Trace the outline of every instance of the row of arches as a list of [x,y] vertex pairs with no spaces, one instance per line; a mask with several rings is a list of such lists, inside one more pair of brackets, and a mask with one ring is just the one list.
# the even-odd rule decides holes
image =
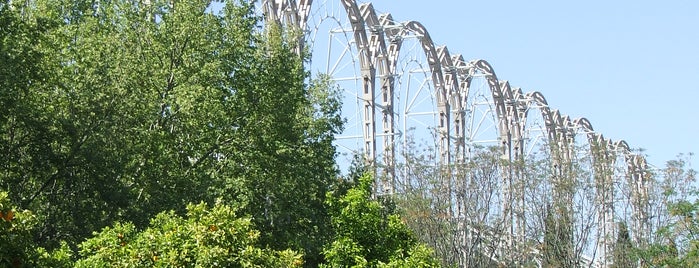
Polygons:
[[[617,232],[616,221],[623,217],[630,222],[634,240],[641,245],[651,228],[646,224],[648,167],[643,156],[633,153],[626,141],[611,141],[594,130],[590,121],[585,118],[573,119],[550,107],[543,94],[536,91],[526,92],[498,78],[492,66],[485,60],[465,60],[460,54],[452,54],[446,46],[436,46],[426,28],[417,21],[396,22],[390,13],[379,14],[370,3],[359,3],[354,0],[265,0],[258,4],[267,23],[279,23],[300,29],[305,32],[298,48],[299,53],[325,33],[318,32],[319,24],[312,21],[316,15],[320,21],[330,20],[339,26],[330,30],[345,36],[343,52],[355,66],[353,80],[359,89],[354,96],[358,112],[355,137],[362,142],[355,150],[364,154],[367,163],[377,167],[383,182],[377,185],[377,194],[392,194],[396,192],[396,168],[401,150],[406,150],[407,122],[411,116],[418,116],[408,108],[416,101],[402,93],[403,78],[412,70],[401,69],[402,65],[416,62],[428,85],[432,121],[426,124],[432,131],[436,163],[447,171],[469,161],[475,144],[484,140],[478,137],[482,120],[490,119],[494,125],[489,134],[494,136],[488,144],[497,147],[502,159],[507,160],[500,170],[500,218],[504,232],[503,252],[520,244],[526,244],[529,218],[524,190],[520,181],[526,179],[517,163],[526,162],[543,145],[551,162],[555,183],[565,184],[565,180],[583,180],[591,186],[588,215],[573,215],[577,217],[591,216],[596,218],[591,242],[580,247],[580,254],[587,254],[589,262],[602,266],[609,266],[612,243]],[[569,205],[584,197],[580,193],[568,192],[563,188],[552,187],[552,197],[569,199]],[[419,55],[413,58],[404,58],[409,38],[416,41]],[[588,164],[591,172],[585,175],[570,176],[573,165]],[[313,11],[316,6],[331,6],[331,10],[342,10],[341,15]],[[480,119],[474,112],[476,105],[488,106]],[[482,81],[487,92],[476,93],[475,80]],[[453,216],[458,217],[462,212],[454,208]],[[579,231],[576,235],[581,237],[589,235]],[[481,104],[476,95],[486,100]],[[327,52],[328,63],[333,56]],[[459,202],[458,196],[449,200]],[[463,207],[467,204],[458,204],[454,207]]]

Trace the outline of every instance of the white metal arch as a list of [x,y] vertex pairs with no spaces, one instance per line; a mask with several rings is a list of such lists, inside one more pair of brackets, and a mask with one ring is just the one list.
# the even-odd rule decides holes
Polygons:
[[[356,0],[263,0],[260,5],[266,21],[306,30],[310,27],[309,18],[313,16],[311,7],[331,2],[342,4],[352,39],[345,45],[353,47],[360,72],[361,93],[357,97],[361,101],[362,117],[362,148],[356,148],[363,152],[367,163],[383,170],[382,177],[387,179],[380,188],[387,193],[394,193],[394,168],[396,164],[396,138],[401,134],[396,131],[396,112],[394,100],[398,89],[396,85],[397,66],[404,39],[408,37],[418,37],[429,71],[429,76],[435,98],[435,113],[438,119],[433,127],[437,130],[436,142],[439,154],[439,162],[447,171],[451,165],[463,163],[468,160],[468,131],[465,126],[468,114],[469,94],[474,76],[484,77],[487,82],[494,109],[498,146],[503,159],[510,164],[526,156],[524,152],[526,144],[526,125],[531,116],[527,111],[536,107],[545,124],[546,137],[550,147],[555,177],[562,179],[571,174],[576,152],[576,137],[583,133],[589,146],[594,146],[597,152],[591,155],[591,160],[599,164],[595,173],[597,183],[598,227],[605,234],[598,236],[597,242],[603,248],[601,264],[609,264],[607,258],[613,226],[615,205],[609,204],[609,200],[614,200],[614,192],[609,193],[608,189],[614,189],[612,166],[622,160],[627,164],[624,177],[628,180],[624,185],[631,199],[633,221],[630,228],[637,244],[642,245],[647,239],[652,228],[648,222],[648,190],[649,178],[648,169],[644,156],[631,153],[628,144],[624,141],[612,142],[594,131],[590,122],[584,118],[573,120],[556,110],[551,110],[543,94],[536,92],[522,93],[520,88],[512,88],[507,81],[499,81],[491,65],[483,60],[466,61],[458,54],[452,55],[446,46],[436,47],[426,28],[417,21],[396,23],[390,14],[377,15],[371,3],[358,4]],[[528,225],[516,222],[513,214],[524,214],[524,208],[512,202],[521,195],[521,190],[511,187],[518,178],[508,164],[502,170],[502,213],[507,223],[503,226],[511,231],[506,234],[507,246],[512,249],[516,228],[525,229]],[[302,53],[307,40],[305,36],[301,36],[297,53]]]

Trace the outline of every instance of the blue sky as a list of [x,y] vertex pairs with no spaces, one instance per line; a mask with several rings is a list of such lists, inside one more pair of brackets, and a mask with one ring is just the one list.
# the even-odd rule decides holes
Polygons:
[[[660,167],[680,153],[699,152],[699,84],[696,80],[699,76],[699,2],[674,0],[666,1],[514,1],[376,0],[372,2],[379,13],[391,13],[397,21],[416,20],[425,25],[436,45],[447,45],[452,54],[461,54],[467,59],[483,59],[491,63],[499,79],[506,80],[525,91],[541,91],[547,99],[550,106],[573,118],[586,117],[591,121],[595,130],[614,140],[625,139],[632,148],[643,148],[649,156],[649,162]],[[691,161],[696,169],[699,162],[695,156]]]

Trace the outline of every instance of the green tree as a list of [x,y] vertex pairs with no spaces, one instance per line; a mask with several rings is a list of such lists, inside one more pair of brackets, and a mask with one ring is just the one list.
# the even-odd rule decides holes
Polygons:
[[613,256],[613,262],[612,267],[619,268],[630,268],[638,266],[638,260],[635,255],[636,254],[635,249],[630,237],[629,233],[628,228],[625,222],[620,222],[618,225],[618,233],[616,241],[614,245]]
[[19,210],[10,203],[7,192],[0,192],[0,267],[68,267],[72,266],[71,258],[73,254],[67,244],[63,243],[60,248],[49,252],[36,244],[33,240],[33,234],[36,230],[37,222],[37,217],[28,210]]
[[567,211],[565,206],[561,206],[555,209],[551,207],[547,208],[546,213],[543,249],[543,267],[573,267],[575,262],[574,256],[572,235],[570,213]]
[[432,252],[419,242],[395,212],[389,210],[378,201],[371,199],[371,186],[374,179],[369,175],[364,175],[359,180],[358,184],[340,198],[330,198],[328,204],[331,212],[333,229],[335,233],[334,240],[323,251],[327,263],[324,267],[438,267],[440,263],[432,257]]
[[675,267],[694,267],[699,265],[699,240],[697,236],[699,229],[699,201],[696,200],[698,194],[693,192],[690,196],[696,201],[680,200],[669,205],[669,211],[672,221],[663,226],[658,230],[658,234],[661,240],[651,244],[649,248],[644,251],[641,256],[645,258],[646,262],[656,266]]
[[186,218],[178,216],[172,211],[158,214],[151,222],[149,228],[139,232],[132,223],[118,223],[111,227],[107,227],[97,234],[80,245],[82,258],[76,263],[76,267],[300,267],[303,263],[301,255],[291,250],[277,251],[260,248],[258,243],[259,231],[255,230],[250,217],[238,217],[235,208],[219,204],[209,207],[202,203],[198,205],[188,205]]
[[657,267],[694,267],[699,265],[699,192],[696,187],[696,171],[689,165],[691,154],[687,156],[681,154],[676,160],[668,161],[661,173],[654,178],[651,200],[652,222],[656,222],[652,227],[653,234],[650,238],[648,246],[638,249],[638,256],[642,264]]
[[320,261],[320,249],[328,238],[329,217],[323,207],[326,192],[335,181],[333,136],[340,131],[339,101],[327,78],[309,81],[303,67],[303,57],[292,53],[298,39],[293,32],[274,26],[259,32],[260,17],[255,16],[253,3],[246,1],[226,1],[219,12],[212,11],[212,3],[205,1],[97,1],[39,0],[0,4],[0,48],[3,64],[0,68],[0,110],[0,154],[0,184],[19,207],[33,210],[39,219],[36,240],[48,247],[56,247],[65,239],[73,247],[92,233],[116,221],[127,221],[143,228],[159,212],[173,210],[181,216],[187,203],[204,201],[212,205],[218,197],[226,204],[242,208],[261,230],[260,243],[279,249],[293,248],[306,252],[309,264]]
[[[337,91],[333,91],[328,77],[322,77],[304,85],[307,74],[303,69],[302,59],[292,52],[294,35],[272,24],[264,36],[265,49],[258,51],[257,55],[263,65],[258,70],[250,69],[250,78],[255,87],[248,92],[238,92],[239,104],[247,110],[246,118],[241,122],[237,142],[240,146],[233,154],[235,165],[231,165],[246,187],[242,195],[249,197],[247,211],[255,217],[255,223],[263,232],[262,241],[276,248],[302,248],[307,255],[309,263],[316,264],[320,259],[320,249],[329,237],[325,230],[330,229],[330,219],[324,207],[326,193],[336,182],[337,171],[334,163],[335,149],[332,143],[335,134],[339,133],[341,124]],[[235,184],[227,184],[221,188],[231,192],[241,191]]]

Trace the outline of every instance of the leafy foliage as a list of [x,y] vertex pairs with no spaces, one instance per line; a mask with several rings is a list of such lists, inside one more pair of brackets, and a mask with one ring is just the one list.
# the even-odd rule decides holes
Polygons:
[[[414,157],[405,169],[405,195],[395,199],[409,226],[419,233],[415,236],[393,210],[394,203],[371,201],[371,177],[357,177],[356,185],[337,178],[332,141],[342,127],[339,98],[328,76],[312,80],[302,66],[307,55],[297,55],[298,33],[271,23],[262,30],[260,18],[253,13],[254,1],[216,1],[41,0],[35,1],[0,1],[0,190],[0,258],[0,266],[70,267],[80,244],[81,266],[218,266],[299,266],[303,253],[305,266],[436,267],[431,250],[416,241],[421,240],[435,247],[443,263],[458,263],[465,266],[492,265],[499,233],[494,206],[503,165],[498,148],[480,148],[473,160],[455,168],[456,180],[434,165],[435,159]],[[629,233],[618,232],[614,261],[621,266],[636,262],[659,266],[696,266],[699,261],[697,192],[693,187],[695,173],[682,160],[669,162],[651,197],[652,215],[639,221],[656,221],[649,230],[653,237],[639,239],[637,222],[630,223]],[[576,222],[583,214],[571,202],[577,186],[565,177],[552,177],[550,158],[537,167],[524,165],[516,172],[528,173],[529,207],[549,209],[532,218],[542,241],[528,241],[542,249],[545,264],[568,267],[579,261],[582,243],[573,244],[584,228]],[[455,201],[463,220],[455,221],[448,203]],[[470,229],[480,231],[471,241],[461,240]],[[552,189],[533,185],[553,181]],[[578,172],[572,166],[561,169],[572,173]],[[611,170],[588,171],[607,175]],[[366,169],[356,167],[355,175]]]
[[574,266],[573,246],[571,224],[569,213],[563,205],[556,210],[549,208],[547,210],[546,215],[543,248],[543,267],[570,267]]
[[432,256],[432,252],[418,242],[412,233],[397,214],[383,206],[379,201],[371,200],[371,186],[373,182],[373,177],[364,174],[359,180],[358,184],[340,198],[331,198],[328,202],[331,211],[333,228],[335,232],[335,239],[323,252],[327,262],[326,267],[439,267],[438,263]]
[[699,192],[696,187],[696,172],[690,165],[686,156],[680,155],[677,160],[668,161],[658,186],[654,189],[658,206],[665,209],[658,212],[653,216],[658,218],[659,224],[654,231],[653,238],[647,246],[639,247],[636,251],[636,255],[644,265],[659,267],[694,267],[699,265],[699,219]]
[[258,30],[259,18],[254,15],[252,3],[245,1],[216,2],[221,11],[215,14],[209,1],[91,1],[41,0],[0,4],[0,54],[3,64],[0,68],[0,110],[0,178],[0,185],[21,208],[37,212],[37,228],[35,239],[51,249],[66,241],[73,247],[96,231],[116,221],[131,222],[138,228],[145,227],[151,218],[164,210],[183,216],[186,204],[204,202],[211,204],[217,199],[243,210],[261,230],[260,242],[278,249],[294,248],[306,252],[311,263],[320,261],[320,249],[328,238],[329,217],[323,208],[325,193],[335,181],[333,137],[341,127],[338,111],[340,106],[326,79],[307,83],[302,57],[292,52],[297,38],[282,28],[269,27],[264,33]]
[[630,237],[627,225],[623,222],[618,223],[618,234],[616,242],[614,247],[613,254],[613,262],[612,267],[616,267],[620,268],[625,267],[636,267],[638,260],[636,256],[636,251]]
[[303,263],[301,255],[291,250],[275,251],[258,247],[259,231],[255,230],[249,217],[239,217],[234,208],[220,204],[210,207],[203,204],[187,206],[187,218],[179,217],[172,211],[158,214],[151,222],[148,228],[140,232],[131,223],[118,223],[111,227],[104,228],[100,233],[81,244],[81,255],[85,257],[76,263],[76,267],[300,267]]
[[37,217],[28,210],[19,210],[10,203],[6,192],[0,192],[0,267],[70,267],[72,264],[71,258],[72,252],[66,243],[62,243],[60,248],[50,252],[40,247],[36,247],[32,234],[36,231]]

